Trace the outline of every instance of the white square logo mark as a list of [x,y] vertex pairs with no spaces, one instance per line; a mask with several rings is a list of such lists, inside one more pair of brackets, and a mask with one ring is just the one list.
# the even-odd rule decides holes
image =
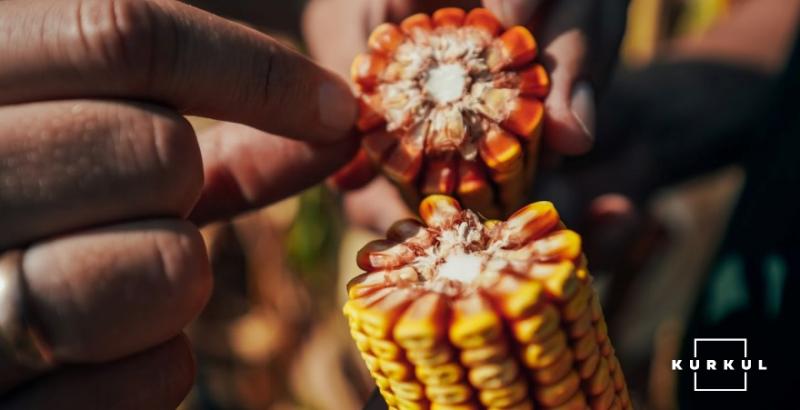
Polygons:
[[[743,358],[747,358],[747,338],[695,338],[693,345],[693,357],[697,359],[698,342],[728,342],[743,343]],[[747,372],[744,371],[743,387],[739,388],[698,388],[698,376],[696,370],[693,375],[694,381],[694,391],[705,391],[728,392],[740,392],[747,391]]]

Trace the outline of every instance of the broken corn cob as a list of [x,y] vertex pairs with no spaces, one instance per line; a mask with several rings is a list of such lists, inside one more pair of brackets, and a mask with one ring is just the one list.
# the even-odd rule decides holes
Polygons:
[[358,253],[357,264],[366,271],[348,282],[349,301],[343,306],[353,339],[390,409],[522,409],[599,410],[632,408],[623,374],[607,333],[607,326],[581,251],[579,235],[563,227],[551,202],[539,202],[527,205],[504,221],[481,219],[470,210],[463,210],[453,197],[432,194],[421,202],[419,211],[423,222],[411,219],[398,221],[388,230],[387,239],[369,243]]
[[[361,111],[357,126],[364,135],[364,148],[369,157],[400,190],[413,208],[425,194],[447,194],[458,198],[483,215],[492,218],[507,215],[519,206],[533,178],[544,112],[542,100],[549,92],[549,78],[543,66],[534,62],[537,52],[537,42],[526,28],[518,26],[503,31],[498,20],[487,9],[477,8],[467,12],[457,8],[443,8],[431,15],[419,14],[409,17],[399,25],[384,23],[375,28],[368,40],[368,51],[355,57],[350,73],[359,93]],[[337,177],[347,186],[347,172],[340,172]]]

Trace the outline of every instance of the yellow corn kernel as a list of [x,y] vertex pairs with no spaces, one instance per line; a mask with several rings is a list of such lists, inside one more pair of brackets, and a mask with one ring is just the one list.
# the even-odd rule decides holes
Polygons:
[[530,400],[524,400],[520,402],[509,406],[497,407],[489,407],[488,410],[534,410],[534,407]]
[[616,357],[614,357],[610,360],[609,361],[609,370],[612,371],[616,371],[616,369],[619,364],[618,359],[617,361]]
[[599,363],[601,356],[599,349],[595,349],[588,358],[584,360],[579,363],[578,372],[581,379],[587,379],[593,375]]
[[443,225],[458,213],[462,209],[456,200],[446,195],[429,195],[419,204],[419,212],[422,219],[427,225],[435,227]]
[[377,339],[374,338],[370,340],[370,349],[373,354],[378,357],[382,359],[389,360],[393,360],[397,359],[400,355],[400,349],[398,345],[391,341],[387,340]]
[[436,366],[450,362],[453,358],[454,354],[450,348],[446,346],[440,346],[430,350],[409,350],[406,352],[408,360],[417,366]]
[[508,348],[506,342],[501,340],[501,341],[484,346],[472,349],[466,349],[461,352],[461,363],[468,367],[474,367],[483,364],[495,362],[499,361],[506,357],[508,353]]
[[384,375],[390,379],[399,381],[406,380],[413,377],[413,367],[406,363],[388,360],[379,360],[379,367]]
[[596,339],[598,343],[603,343],[608,337],[608,329],[607,324],[605,320],[601,318],[595,325]]
[[538,369],[546,367],[553,363],[566,349],[566,337],[563,332],[559,331],[541,343],[533,343],[526,346],[523,352],[525,362],[527,366],[533,369]]
[[577,393],[580,386],[580,380],[577,374],[573,371],[568,374],[565,378],[551,385],[545,386],[534,386],[534,395],[539,403],[545,406],[551,407],[558,406],[566,402]]
[[398,321],[394,329],[394,338],[404,349],[415,350],[431,349],[438,341],[442,340],[447,311],[444,296],[434,293],[428,293],[412,303]]
[[502,227],[502,234],[510,243],[521,244],[527,243],[531,239],[536,238],[549,231],[559,222],[559,216],[555,208],[551,202],[542,201],[530,204],[517,211],[509,217]]
[[474,296],[467,299],[462,299],[454,303],[454,320],[450,328],[450,339],[455,346],[464,349],[470,349],[484,346],[493,341],[499,338],[502,332],[502,325],[500,319],[488,303],[479,296]]
[[620,389],[618,396],[620,399],[620,403],[623,407],[630,408],[631,406],[631,402],[628,390],[627,385],[623,385],[623,387],[621,391]]
[[450,405],[464,403],[470,399],[472,395],[472,391],[471,388],[464,384],[453,384],[455,385],[429,386],[426,389],[427,398],[434,403]]
[[[356,299],[364,297],[391,284],[386,271],[379,271],[377,272],[368,272],[359,275],[350,280],[347,284],[348,297],[351,299]],[[346,311],[344,315],[349,315]]]
[[517,321],[512,324],[512,331],[517,341],[524,344],[542,341],[553,335],[559,326],[559,316],[558,312],[553,306],[548,304],[539,312],[525,319]]
[[431,410],[479,410],[480,408],[479,406],[473,403],[455,404],[449,404],[435,403],[435,402],[431,404]]
[[481,390],[488,389],[496,389],[510,385],[515,380],[519,370],[519,366],[514,358],[508,358],[500,363],[485,364],[473,368],[469,370],[469,380],[472,385]]
[[365,363],[368,369],[371,373],[375,373],[380,371],[379,362],[378,358],[368,353],[361,353],[361,356]]
[[394,394],[389,390],[387,390],[379,389],[379,391],[388,406],[393,407],[391,406],[396,406],[397,402],[397,400]]
[[[391,293],[371,306],[359,312],[358,316],[363,332],[372,337],[383,339],[387,337],[396,320],[406,307],[411,301],[411,295],[401,291],[397,291]],[[388,288],[390,291],[395,289]]]
[[589,398],[590,405],[592,410],[607,410],[612,404],[615,398],[615,390],[612,384],[608,382],[606,389],[599,395]]
[[454,384],[460,381],[463,375],[463,369],[458,363],[448,363],[443,365],[431,366],[420,366],[416,367],[416,377],[427,386],[436,386]]
[[577,319],[574,322],[569,324],[568,335],[571,339],[578,339],[590,332],[592,330],[591,309],[586,309],[584,313]]
[[546,236],[534,241],[531,245],[533,252],[541,258],[549,260],[573,260],[579,257],[581,249],[581,239],[579,235],[573,231],[566,229],[553,232]]
[[[613,380],[615,388],[618,391],[622,390],[625,385],[623,373],[622,373],[621,369],[617,363],[617,365],[616,369],[613,373]],[[616,358],[612,359],[616,361]]]
[[390,379],[390,384],[393,394],[399,399],[410,401],[422,400],[424,397],[424,390],[422,385],[415,381],[396,381]]
[[587,333],[582,337],[574,342],[573,346],[575,358],[576,360],[581,361],[587,358],[596,350],[598,346],[593,333]]
[[390,383],[388,378],[383,376],[383,375],[378,374],[374,374],[373,377],[376,382],[376,385],[381,389],[387,390],[390,389]]
[[[541,296],[542,292],[542,285],[535,281],[528,280],[524,281],[516,280],[511,281],[506,280],[512,288],[508,290],[502,289],[498,289],[495,298],[502,314],[506,317],[512,319],[516,319],[525,317],[535,313],[542,306],[543,300]],[[512,278],[509,275],[500,280],[508,278]],[[498,287],[503,286],[501,283]]]
[[561,312],[563,319],[569,322],[572,322],[578,319],[585,310],[589,308],[588,304],[591,296],[591,289],[587,286],[582,286],[577,292],[562,308]]
[[349,319],[354,315],[355,308],[356,302],[352,300],[348,300],[344,305],[342,309],[343,314]]
[[528,393],[528,389],[526,381],[520,378],[508,386],[495,389],[482,389],[479,394],[479,398],[482,404],[489,407],[505,407],[510,406],[524,399]]
[[587,381],[587,387],[589,394],[593,396],[601,394],[610,383],[610,377],[608,367],[608,363],[605,358],[601,358],[597,368],[592,376]]
[[552,407],[548,407],[548,410],[586,410],[586,402],[585,395],[579,391],[564,403],[560,405]]
[[365,334],[356,330],[351,330],[351,335],[354,340],[359,351],[364,352],[369,352],[370,350],[369,337]]
[[578,289],[580,282],[575,273],[575,266],[569,259],[555,263],[548,263],[534,264],[528,273],[529,276],[541,280],[545,290],[549,296],[558,301],[565,301],[572,297]]
[[573,367],[573,355],[569,350],[565,350],[555,361],[555,362],[544,368],[533,370],[531,371],[532,377],[534,381],[543,385],[548,385],[556,382],[566,376]]
[[425,410],[429,409],[429,405],[427,401],[422,400],[414,401],[405,400],[397,397],[397,406],[398,410]]
[[609,339],[605,339],[600,345],[600,349],[603,356],[605,357],[609,357],[613,355],[614,351],[613,347],[610,342]]

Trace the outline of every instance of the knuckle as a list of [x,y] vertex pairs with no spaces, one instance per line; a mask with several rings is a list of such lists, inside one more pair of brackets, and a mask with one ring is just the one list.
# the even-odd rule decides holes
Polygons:
[[76,34],[86,59],[100,70],[125,69],[129,74],[127,79],[132,87],[149,86],[152,81],[155,62],[164,57],[157,54],[170,48],[163,46],[163,40],[170,38],[161,35],[170,21],[168,14],[163,13],[158,1],[120,0],[82,0],[75,3],[77,10],[75,14]]
[[158,175],[154,175],[158,192],[164,196],[168,206],[178,214],[184,216],[188,214],[199,196],[203,185],[203,169],[199,146],[193,128],[186,119],[175,113],[164,110],[150,116],[151,125],[152,147],[159,162]]
[[164,408],[177,408],[188,393],[192,386],[196,375],[196,366],[188,338],[182,334],[165,343],[159,350],[154,361],[157,365],[160,372],[167,376],[159,378],[157,387],[160,391],[160,396]]
[[185,220],[169,220],[163,225],[164,229],[163,234],[156,237],[155,244],[158,254],[159,267],[168,283],[168,288],[174,291],[176,314],[182,322],[187,323],[201,311],[210,296],[212,287],[212,277],[205,246],[201,234],[195,226]]
[[192,127],[185,118],[170,110],[146,104],[108,104],[105,116],[110,117],[102,120],[111,124],[109,132],[115,136],[114,146],[115,162],[124,174],[127,168],[135,180],[129,184],[141,190],[140,195],[158,199],[158,204],[160,211],[170,215],[184,216],[190,211],[200,194],[203,183],[203,173],[201,156],[196,136]]

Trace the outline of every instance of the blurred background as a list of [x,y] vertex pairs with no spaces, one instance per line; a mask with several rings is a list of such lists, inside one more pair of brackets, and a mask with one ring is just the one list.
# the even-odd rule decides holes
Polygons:
[[[567,160],[556,169],[544,169],[535,196],[555,201],[569,225],[585,236],[586,253],[602,294],[618,357],[624,366],[637,408],[679,409],[676,376],[667,366],[652,366],[677,357],[699,299],[705,295],[711,267],[733,272],[722,281],[729,302],[736,302],[737,259],[720,264],[720,248],[748,174],[738,155],[755,129],[765,128],[764,111],[776,97],[775,85],[784,74],[793,44],[797,15],[782,16],[783,0],[631,0],[617,67],[598,104],[597,149],[587,157]],[[348,224],[338,195],[322,186],[232,221],[208,227],[204,232],[215,272],[215,292],[208,306],[188,331],[198,358],[197,383],[182,409],[360,409],[374,387],[351,341],[341,311],[346,281],[359,272],[354,259],[355,251],[378,234]],[[305,1],[199,0],[191,3],[224,16],[243,21],[303,51],[300,23]],[[589,217],[584,209],[600,196],[609,210],[622,207],[626,212],[596,212]],[[641,143],[658,153],[649,162],[641,160]],[[211,121],[192,117],[193,126],[200,129],[214,125]],[[725,310],[726,299],[714,306]]]

